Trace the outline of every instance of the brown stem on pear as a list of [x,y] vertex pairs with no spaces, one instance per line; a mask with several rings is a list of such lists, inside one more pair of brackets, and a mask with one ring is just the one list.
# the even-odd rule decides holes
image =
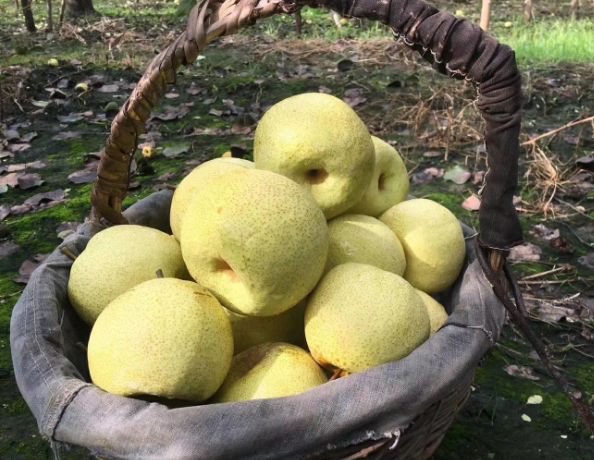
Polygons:
[[328,172],[325,169],[322,168],[318,169],[311,169],[306,172],[306,180],[311,184],[320,184],[324,182],[329,176]]
[[157,278],[162,279],[160,278],[165,278],[163,270],[159,268],[159,269],[156,270],[156,274]]
[[323,368],[331,373],[331,376],[328,381],[332,381],[342,377],[344,377],[350,374],[349,372],[343,369],[337,367],[333,365],[327,361],[323,358],[314,356],[314,360]]

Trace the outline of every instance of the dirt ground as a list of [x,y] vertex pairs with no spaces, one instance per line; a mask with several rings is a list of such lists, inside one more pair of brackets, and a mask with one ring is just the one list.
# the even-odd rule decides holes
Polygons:
[[[477,216],[466,199],[477,195],[486,166],[482,137],[483,123],[474,104],[476,92],[472,85],[440,76],[400,45],[388,39],[331,41],[264,38],[244,34],[227,38],[208,49],[195,65],[183,70],[150,122],[142,142],[157,149],[155,158],[146,162],[139,155],[126,204],[176,183],[198,163],[231,150],[236,156],[251,157],[254,126],[268,106],[288,96],[307,91],[327,91],[350,102],[373,134],[393,143],[405,159],[411,179],[411,193],[443,203],[466,223],[477,226]],[[0,364],[0,459],[52,459],[50,446],[39,437],[35,422],[15,385],[8,340],[10,313],[33,267],[88,215],[90,190],[97,159],[115,113],[132,90],[150,56],[176,35],[175,17],[169,16],[157,27],[153,18],[137,17],[132,28],[126,19],[100,19],[80,29],[73,27],[48,49],[45,33],[35,37],[0,32],[1,51],[11,59],[10,65],[0,65],[0,129]],[[580,387],[585,399],[594,402],[594,178],[594,124],[583,123],[522,147],[520,184],[516,201],[527,243],[513,252],[511,263],[523,289],[533,325],[552,350],[555,364]],[[515,326],[507,325],[501,339],[478,369],[472,395],[439,449],[435,459],[594,459],[594,442]],[[522,142],[594,113],[594,65],[559,64],[523,67],[524,107]],[[73,450],[62,458],[84,458],[82,451]],[[542,396],[541,404],[528,404],[529,396]]]

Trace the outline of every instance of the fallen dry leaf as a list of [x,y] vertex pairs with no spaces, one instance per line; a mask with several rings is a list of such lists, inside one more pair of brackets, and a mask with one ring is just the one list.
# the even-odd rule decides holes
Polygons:
[[176,120],[182,118],[189,113],[189,108],[184,106],[174,107],[170,106],[166,106],[163,111],[154,115],[152,119],[156,120],[165,121],[171,121]]
[[512,364],[505,367],[504,369],[507,374],[511,376],[529,380],[536,381],[540,380],[540,377],[536,375],[534,370],[532,368],[525,366]]
[[543,224],[538,224],[531,228],[533,229],[529,232],[538,238],[545,241],[549,241],[560,237],[560,233],[559,229],[552,229],[547,227]]
[[[95,181],[97,178],[97,169],[96,164],[94,167],[82,169],[80,171],[76,171],[68,175],[68,180],[74,184],[88,184]],[[94,163],[88,163],[91,165]]]
[[443,176],[444,180],[453,182],[456,184],[461,185],[467,182],[472,176],[470,172],[458,165],[455,166],[446,171]]
[[430,167],[419,172],[415,173],[414,172],[411,178],[412,182],[417,185],[421,185],[429,183],[433,181],[434,179],[442,177],[445,171],[442,168]]
[[431,151],[427,151],[423,153],[423,157],[428,158],[438,158],[443,156],[444,155],[443,152],[433,150]]
[[20,172],[24,171],[28,169],[42,169],[46,167],[46,163],[39,161],[33,161],[35,162],[25,163],[12,164],[0,167],[0,173],[5,171],[9,173],[14,172]]
[[20,246],[17,244],[11,241],[7,241],[0,243],[0,259],[9,257],[10,256],[16,253],[20,250]]
[[41,185],[45,182],[42,180],[40,175],[35,173],[31,173],[29,174],[23,174],[19,175],[18,180],[18,187],[23,190],[27,190]]
[[471,195],[470,197],[466,198],[463,202],[461,206],[466,210],[471,211],[477,211],[479,210],[481,205],[481,201],[479,197],[475,195]]
[[98,91],[102,93],[113,93],[118,91],[120,87],[116,84],[104,84],[98,88]]
[[0,207],[0,221],[4,220],[4,219],[10,215],[10,209],[8,206],[2,205]]
[[27,284],[29,280],[31,275],[38,266],[47,258],[48,254],[37,254],[31,258],[24,261],[19,269],[19,276],[13,279],[16,283]]
[[61,132],[57,134],[52,137],[53,140],[64,140],[77,139],[81,138],[81,134],[79,132],[67,131],[61,131]]
[[517,262],[522,261],[537,261],[541,259],[542,252],[541,248],[531,243],[524,243],[524,244],[513,247],[510,251],[508,258],[508,260]]
[[31,144],[29,143],[16,143],[14,144],[10,144],[7,146],[9,151],[15,154],[28,150],[31,146]]
[[18,184],[18,178],[19,174],[17,173],[12,173],[2,176],[0,176],[0,186],[1,186],[5,185],[11,187],[16,187]]
[[546,302],[542,302],[530,310],[531,315],[542,321],[551,323],[565,321],[572,323],[577,323],[580,319],[576,309],[551,304]]
[[20,215],[35,210],[46,209],[64,201],[65,197],[65,192],[62,190],[49,191],[51,192],[39,193],[32,196],[26,200],[20,205],[17,205],[10,208],[10,214],[15,215]]
[[367,102],[367,98],[363,96],[363,90],[360,88],[352,88],[346,90],[344,94],[343,100],[352,108],[357,107]]

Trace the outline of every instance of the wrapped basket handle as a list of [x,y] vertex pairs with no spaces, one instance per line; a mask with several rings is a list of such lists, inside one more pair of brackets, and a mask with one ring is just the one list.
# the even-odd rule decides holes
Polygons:
[[[478,87],[478,106],[486,124],[485,136],[488,166],[479,214],[480,226],[479,240],[482,246],[491,250],[491,265],[500,270],[508,249],[522,241],[521,227],[512,201],[517,182],[521,110],[521,79],[512,50],[498,42],[475,25],[439,10],[421,0],[306,0],[298,5],[324,6],[337,11],[345,16],[373,19],[389,25],[394,34],[432,63],[437,71],[455,78],[471,80]],[[130,96],[112,122],[111,131],[101,155],[98,171],[98,178],[92,193],[92,220],[104,218],[114,224],[126,223],[122,213],[122,202],[127,194],[130,164],[136,149],[139,135],[145,132],[145,126],[153,108],[162,98],[167,84],[174,83],[178,66],[192,64],[201,51],[216,38],[236,32],[239,28],[271,15],[295,11],[296,4],[288,0],[203,0],[191,10],[186,30],[152,61]]]

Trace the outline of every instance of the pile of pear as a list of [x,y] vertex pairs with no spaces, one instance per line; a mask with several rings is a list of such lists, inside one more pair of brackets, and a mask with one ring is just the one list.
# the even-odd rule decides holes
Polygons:
[[445,291],[456,282],[465,260],[465,245],[461,225],[448,209],[428,199],[408,199],[409,182],[405,165],[395,148],[371,134],[357,114],[345,102],[328,94],[306,93],[280,101],[266,112],[256,128],[254,143],[254,161],[228,157],[215,158],[198,166],[181,181],[174,194],[170,211],[171,234],[138,225],[118,225],[97,233],[72,265],[67,291],[72,306],[91,329],[87,352],[91,381],[101,389],[119,395],[189,403],[214,403],[289,396],[302,393],[336,378],[405,358],[445,324],[449,314],[431,295]]

